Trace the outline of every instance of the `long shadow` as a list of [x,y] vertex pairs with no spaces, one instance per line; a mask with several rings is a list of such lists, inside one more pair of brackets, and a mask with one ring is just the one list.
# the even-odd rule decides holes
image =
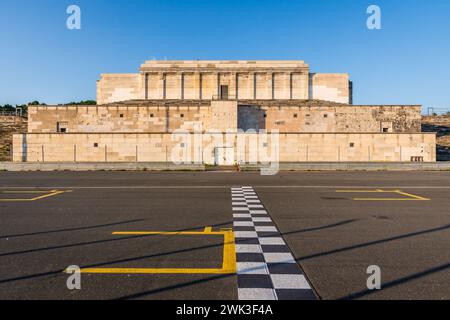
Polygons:
[[[305,259],[319,256],[353,249],[401,239],[444,230],[450,228],[450,224],[439,228],[435,228],[412,233],[390,238],[374,241],[345,248],[334,250],[319,254],[308,256],[297,260],[297,261]],[[187,282],[179,284],[156,289],[121,297],[120,299],[136,299],[153,294],[188,286],[211,281],[221,278],[228,277],[234,275],[223,275],[216,277],[212,277],[205,279]],[[383,286],[384,288],[395,285],[439,271],[445,270],[450,265],[444,265],[426,271],[422,273],[394,281]],[[282,235],[305,232],[305,230],[299,230],[286,233]],[[364,291],[359,294],[364,295],[368,293]],[[357,293],[352,295],[351,297],[359,295]],[[344,222],[337,224],[346,224]],[[312,228],[315,229],[323,229],[321,228]]]
[[[398,236],[373,241],[354,245],[341,248],[327,251],[298,258],[296,258],[296,261],[302,261],[323,256],[342,252],[361,248],[365,247],[384,243],[403,239],[425,234],[442,231],[450,228],[450,225],[446,225],[441,227],[424,230],[416,232],[405,234]],[[290,232],[285,234],[296,233],[294,232]]]
[[9,239],[21,237],[40,235],[46,234],[50,234],[63,232],[78,231],[85,230],[94,229],[119,225],[132,223],[145,221],[145,219],[137,219],[133,220],[129,220],[118,222],[107,224],[98,225],[83,227],[71,228],[55,230],[47,231],[43,231],[31,233],[27,233],[19,234],[12,235],[0,236],[0,240],[3,239]]
[[[119,263],[137,261],[150,258],[155,257],[174,254],[179,253],[205,249],[214,247],[223,246],[223,244],[219,244],[215,245],[201,246],[200,247],[185,249],[169,252],[138,257],[118,260],[99,263],[86,266],[83,266],[83,268],[90,268],[99,267],[112,264]],[[57,270],[53,271],[32,275],[17,277],[8,279],[0,280],[0,284],[10,282],[24,280],[32,278],[45,276],[59,274],[65,270]],[[310,228],[296,231],[291,233],[302,233],[309,232],[336,227],[353,222],[354,220],[348,220],[337,223],[320,227]],[[144,236],[137,236],[129,237],[118,239],[111,239],[114,240],[122,240],[131,238],[144,237],[148,237],[148,235]],[[228,225],[230,223],[223,223],[212,226],[215,227],[219,227],[224,225]],[[197,228],[187,228],[189,229],[177,230],[180,231],[199,229]]]
[[[92,241],[83,242],[71,244],[57,246],[40,248],[13,252],[4,253],[0,254],[0,257],[15,255],[22,254],[32,253],[51,250],[67,248],[79,246],[89,245],[103,243],[115,242],[132,239],[143,238],[153,237],[158,235],[133,235],[135,236],[123,237],[119,238],[107,239]],[[201,227],[196,227],[179,230],[175,230],[174,232],[179,232],[191,230],[196,230],[205,227],[203,226]],[[218,227],[226,225],[229,225],[233,222],[226,222],[219,224],[213,225],[213,227]]]
[[[445,230],[450,228],[450,224],[446,226],[424,230],[398,236],[359,244],[338,249],[336,249],[320,253],[295,259],[298,261],[302,261],[313,258],[331,254],[355,249],[388,242],[407,238],[440,231]],[[228,277],[234,275],[220,275],[200,280],[192,281],[148,291],[122,297],[119,299],[133,299],[156,293],[197,284],[221,278]],[[425,272],[388,283],[384,286],[391,286],[406,282],[413,279],[443,270],[448,267],[448,265],[444,265],[429,270]],[[57,271],[25,276],[9,279],[1,280],[0,283],[10,282],[15,281],[39,277],[61,273],[64,270],[59,270]],[[333,225],[332,225],[283,233],[284,235],[308,232],[322,229],[331,228]],[[347,223],[351,223],[354,220],[349,220],[334,224],[334,226],[342,225]],[[353,294],[352,296],[364,295],[368,293],[364,291],[362,292]],[[187,249],[183,251],[197,250],[203,247]],[[162,254],[171,254],[170,252]],[[185,230],[193,230],[191,228]],[[137,237],[129,237],[133,239]],[[99,265],[103,265],[106,263],[102,263]]]
[[[400,285],[409,281],[421,278],[432,274],[438,272],[443,271],[450,268],[450,264],[445,264],[417,273],[395,280],[389,282],[382,285],[382,289],[385,289]],[[378,290],[363,290],[340,298],[337,300],[348,300],[361,298],[365,296],[379,292]]]
[[202,279],[191,281],[180,283],[178,284],[156,289],[151,290],[130,295],[124,296],[114,299],[115,300],[125,300],[138,299],[146,296],[163,292],[180,288],[187,287],[198,284],[205,283],[216,280],[221,279],[227,278],[236,276],[234,275],[236,274],[224,274],[222,275],[218,275],[206,278],[207,279]]

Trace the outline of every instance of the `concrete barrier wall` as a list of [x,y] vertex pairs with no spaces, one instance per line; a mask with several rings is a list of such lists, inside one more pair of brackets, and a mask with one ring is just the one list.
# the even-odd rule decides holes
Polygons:
[[153,171],[205,171],[205,165],[190,164],[192,165],[176,165],[169,163],[24,163],[0,162],[0,171],[146,171],[144,170]]
[[217,164],[218,149],[226,149],[226,163],[222,164],[270,162],[375,162],[379,161],[388,162],[411,161],[413,157],[418,157],[425,162],[434,162],[436,158],[435,142],[436,138],[435,134],[320,134],[316,133],[306,134],[290,134],[268,135],[228,133],[198,134],[181,133],[176,135],[166,134],[20,134],[14,136],[13,155],[13,162],[166,162],[183,163],[190,162],[210,164]]
[[[24,171],[206,171],[205,165],[178,165],[162,163],[24,163],[0,162],[0,171],[11,171],[15,172]],[[450,162],[422,163],[347,163],[324,162],[320,163],[280,163],[279,167],[279,171],[450,171]],[[239,167],[241,171],[257,171],[261,170],[261,165],[243,165]]]

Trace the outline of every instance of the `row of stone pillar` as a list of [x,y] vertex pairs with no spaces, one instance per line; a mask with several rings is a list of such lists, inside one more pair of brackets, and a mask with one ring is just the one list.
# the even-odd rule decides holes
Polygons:
[[[215,73],[217,80],[217,98],[221,99],[221,85],[222,85],[220,76],[223,74],[232,74],[231,79],[235,80],[228,87],[229,91],[234,84],[235,92],[234,99],[239,99],[239,75],[242,73],[236,73],[219,72]],[[199,99],[203,100],[203,73],[199,72],[198,73],[188,72],[179,72],[180,80],[180,96],[183,101],[185,98],[185,74],[198,74],[198,79]],[[257,99],[257,74],[271,74],[271,99],[275,99],[275,74],[284,74],[279,72],[273,72],[269,73],[265,72],[255,72],[251,73],[253,80],[253,99]],[[167,81],[166,74],[175,74],[172,72],[160,72],[158,78],[161,78],[163,82],[163,94],[162,98],[166,100],[167,94]],[[144,73],[144,85],[145,91],[144,96],[147,101],[149,98],[149,75],[153,73]],[[289,99],[293,99],[293,76],[295,73],[289,73]]]

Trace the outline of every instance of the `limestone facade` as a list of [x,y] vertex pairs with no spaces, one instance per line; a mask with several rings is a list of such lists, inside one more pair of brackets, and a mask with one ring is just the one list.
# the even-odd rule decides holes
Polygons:
[[311,132],[336,133],[421,133],[421,106],[367,106],[345,105],[327,102],[297,100],[287,101],[275,100],[209,101],[192,100],[181,103],[177,101],[156,101],[134,101],[96,106],[29,106],[28,133],[57,133],[63,131],[67,133],[170,133],[180,129],[191,131],[216,129],[222,131],[227,129],[258,130],[278,130],[283,133],[307,133]]
[[[392,134],[375,133],[371,134],[347,133],[287,133],[278,135],[276,150],[274,138],[270,135],[266,142],[262,141],[259,134],[214,133],[198,134],[199,141],[195,139],[196,134],[120,133],[86,133],[70,134],[40,133],[38,134],[14,135],[14,162],[21,162],[173,162],[186,160],[184,155],[189,154],[193,163],[217,164],[217,149],[226,148],[232,151],[227,161],[230,164],[245,162],[245,163],[255,163],[266,159],[270,162],[322,162],[343,161],[360,162],[381,161],[385,162],[414,161],[419,157],[420,161],[431,162],[435,161],[435,135],[430,133]],[[256,145],[256,149],[251,149],[250,145]]]
[[97,101],[99,105],[136,99],[151,100],[211,100],[226,96],[228,99],[243,100],[286,100],[315,99],[345,103],[350,103],[352,99],[348,74],[310,74],[308,65],[303,61],[147,61],[140,67],[140,73],[132,74],[102,74],[97,84]]
[[14,135],[13,157],[16,162],[190,162],[210,164],[227,164],[264,162],[341,161],[417,161],[436,162],[436,134],[421,132],[421,105],[352,105],[352,86],[347,74],[312,74],[304,61],[148,61],[142,65],[139,74],[103,75],[97,86],[98,106],[29,106],[28,134]]

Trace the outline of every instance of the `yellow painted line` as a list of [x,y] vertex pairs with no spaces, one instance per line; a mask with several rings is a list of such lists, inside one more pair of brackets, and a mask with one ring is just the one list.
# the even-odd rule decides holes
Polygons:
[[[70,190],[66,191],[56,190],[50,190],[52,191],[47,191],[47,194],[40,196],[28,199],[19,199],[21,198],[15,199],[0,199],[0,202],[30,202],[39,200],[54,196],[68,192],[73,192]],[[30,194],[34,194],[36,192],[30,192]],[[28,192],[23,192],[24,194]]]
[[415,195],[404,192],[400,190],[386,190],[379,189],[375,190],[336,190],[337,193],[392,193],[402,195],[406,197],[408,198],[353,198],[354,201],[429,201],[430,199]]
[[398,189],[397,193],[403,195],[411,197],[417,200],[424,201],[430,201],[430,199],[428,198],[423,197],[407,193],[403,192],[399,190]]
[[50,192],[48,191],[0,191],[0,193],[7,194],[46,194]]
[[33,198],[33,199],[30,200],[33,201],[34,201],[50,197],[65,193],[65,191],[56,191],[50,194],[45,195]]
[[222,274],[235,273],[233,272],[226,272],[222,269],[206,269],[172,268],[87,268],[82,270],[81,268],[80,273],[101,274]]
[[212,231],[212,227],[206,227],[205,226],[204,233],[211,233]]
[[423,200],[408,198],[353,198],[354,201],[425,201]]
[[226,232],[220,231],[215,231],[207,233],[203,231],[189,231],[177,232],[157,231],[144,231],[130,232],[126,231],[128,232],[114,232],[111,234],[116,235],[222,235]]
[[206,227],[203,232],[195,231],[172,232],[162,231],[149,231],[127,232],[113,232],[113,235],[224,235],[223,261],[221,269],[207,268],[87,268],[79,270],[81,273],[100,274],[236,274],[236,263],[235,240],[234,234],[232,230],[224,231],[212,231],[212,227]]
[[336,190],[337,193],[375,193],[388,192],[390,191],[376,190]]

